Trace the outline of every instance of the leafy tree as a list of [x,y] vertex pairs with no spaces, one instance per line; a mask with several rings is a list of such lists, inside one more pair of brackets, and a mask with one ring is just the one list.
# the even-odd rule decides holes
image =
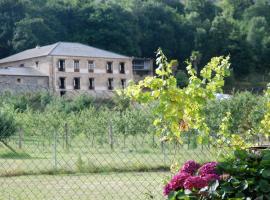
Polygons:
[[1,0],[0,3],[0,53],[0,57],[4,57],[7,56],[12,53],[12,45],[11,43],[13,34],[15,27],[15,23],[24,17],[24,8],[25,10],[23,3],[19,0]]
[[205,117],[206,117],[202,111],[206,104],[208,99],[212,99],[216,96],[214,94],[219,91],[224,84],[224,77],[228,76],[229,72],[229,67],[228,58],[218,57],[214,58],[200,71],[200,79],[194,69],[193,69],[191,64],[188,65],[187,70],[190,76],[188,86],[184,88],[178,88],[176,80],[172,75],[172,67],[173,63],[169,63],[161,50],[158,50],[157,57],[157,61],[158,67],[156,71],[157,77],[148,77],[137,85],[130,85],[126,90],[126,95],[127,95],[141,103],[154,103],[154,107],[153,110],[157,117],[154,122],[155,125],[158,129],[158,134],[167,136],[169,140],[176,138],[181,141],[181,134],[190,129],[196,129],[202,132],[201,139],[205,136],[207,137],[209,133],[209,129],[205,121]]
[[4,144],[7,147],[14,152],[17,152],[9,145],[8,144],[6,140],[11,136],[15,134],[16,132],[17,127],[14,119],[12,115],[9,113],[1,109],[0,112],[0,142]]
[[16,23],[16,26],[12,42],[14,48],[18,51],[19,51],[31,48],[34,46],[47,44],[46,43],[46,42],[52,40],[53,35],[53,31],[45,24],[44,25],[44,20],[41,18],[37,18],[31,19],[29,18],[25,18],[20,21]]

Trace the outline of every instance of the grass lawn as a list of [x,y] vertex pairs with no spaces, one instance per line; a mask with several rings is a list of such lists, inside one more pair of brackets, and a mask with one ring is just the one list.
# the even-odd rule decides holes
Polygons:
[[135,173],[129,172],[131,173],[110,173],[90,174],[68,175],[52,175],[30,176],[8,177],[0,177],[0,200],[59,200],[57,199],[65,200],[78,199],[83,200],[108,199],[112,199],[116,200],[121,199],[158,199],[164,199],[162,195],[163,180],[170,175],[170,173],[160,172],[143,172]]
[[[162,192],[163,183],[166,177],[170,175],[169,169],[171,164],[176,162],[180,165],[187,160],[193,159],[199,162],[204,162],[216,160],[219,150],[205,146],[198,146],[197,148],[189,149],[185,146],[166,146],[162,149],[160,145],[153,148],[148,142],[145,146],[141,141],[137,147],[132,146],[124,148],[117,144],[113,150],[106,145],[92,146],[86,141],[82,140],[74,141],[68,150],[63,147],[60,142],[56,147],[52,143],[38,142],[40,143],[24,142],[23,149],[17,149],[18,153],[15,154],[0,144],[0,200],[80,200],[111,199],[115,200],[120,199],[163,199]],[[17,143],[11,141],[12,146],[16,147]],[[132,144],[133,140],[127,143]]]

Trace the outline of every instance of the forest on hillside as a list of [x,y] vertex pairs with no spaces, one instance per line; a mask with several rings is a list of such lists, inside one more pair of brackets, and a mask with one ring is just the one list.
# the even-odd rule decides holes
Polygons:
[[131,56],[150,57],[154,58],[156,49],[160,46],[169,58],[178,59],[180,64],[179,68],[184,68],[184,61],[190,58],[200,69],[212,56],[225,55],[230,55],[234,76],[240,79],[250,74],[269,74],[270,68],[270,0],[151,0],[0,0],[0,59],[17,52],[40,45],[44,45],[60,41],[68,41],[79,42]]

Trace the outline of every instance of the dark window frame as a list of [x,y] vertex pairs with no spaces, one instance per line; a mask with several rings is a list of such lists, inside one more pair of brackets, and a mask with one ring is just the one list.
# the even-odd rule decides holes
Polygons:
[[122,89],[125,89],[126,87],[126,79],[121,79],[121,85]]
[[107,81],[108,86],[108,90],[113,90],[114,89],[113,84],[113,78],[108,78],[108,83]]
[[[58,66],[58,71],[63,72],[65,72],[65,59],[59,59],[58,61],[58,65],[57,68]],[[61,65],[61,63],[62,63],[62,64]]]
[[89,78],[89,90],[94,90],[95,88],[95,79],[93,78]]
[[88,72],[89,72],[93,73],[94,71],[95,65],[95,61],[91,60],[89,60],[88,63]]
[[[66,89],[66,77],[59,77],[59,89]],[[63,81],[63,82],[62,83],[62,81]]]
[[119,73],[121,74],[125,74],[126,73],[125,68],[125,62],[120,62],[119,65]]
[[73,80],[73,86],[74,90],[80,90],[81,86],[80,87],[81,84],[80,77],[74,77]]
[[113,62],[112,61],[108,61],[106,65],[106,72],[112,74],[113,72]]
[[74,60],[73,64],[74,66],[74,72],[80,72],[80,61],[78,60]]

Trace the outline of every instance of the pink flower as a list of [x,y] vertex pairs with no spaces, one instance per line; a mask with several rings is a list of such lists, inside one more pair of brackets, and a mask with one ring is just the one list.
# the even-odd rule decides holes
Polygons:
[[179,173],[174,176],[168,184],[164,187],[164,192],[163,190],[164,195],[168,195],[171,191],[175,191],[179,189],[183,188],[184,183],[187,178],[190,177],[190,174],[183,172],[181,173]]
[[201,178],[206,179],[204,180],[208,183],[212,181],[219,180],[220,180],[220,176],[216,174],[207,174]]
[[199,164],[192,160],[190,160],[186,162],[180,170],[181,174],[183,172],[191,174],[193,174],[200,168],[200,164]]
[[191,190],[194,189],[200,189],[205,187],[209,184],[207,182],[203,177],[199,176],[191,176],[189,177],[188,177],[184,183],[184,188],[187,189]]
[[208,174],[216,174],[216,167],[218,163],[216,162],[210,162],[203,165],[203,166],[199,168],[199,175],[204,176]]

